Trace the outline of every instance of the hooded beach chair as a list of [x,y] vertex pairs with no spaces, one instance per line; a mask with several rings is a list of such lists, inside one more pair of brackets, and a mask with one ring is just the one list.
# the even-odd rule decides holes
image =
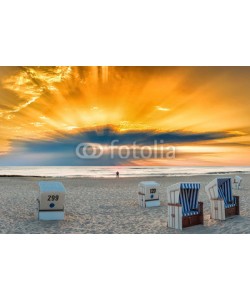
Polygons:
[[138,186],[138,202],[140,206],[147,208],[151,207],[155,207],[160,206],[159,191],[159,185],[157,182],[151,181],[142,181],[144,182],[140,182]]
[[235,215],[239,215],[239,198],[238,196],[234,196],[232,195],[232,191],[231,178],[216,178],[207,185],[206,185],[205,189],[210,201],[211,205],[211,218],[214,219],[221,220],[225,220],[227,217]]
[[203,224],[203,202],[198,202],[198,199],[200,187],[200,183],[178,183],[171,186],[167,188],[168,215],[168,227],[177,229],[181,229],[187,227],[200,224]]
[[234,183],[234,186],[236,189],[240,189],[241,181],[242,183],[242,178],[239,176],[235,176],[233,183]]
[[39,183],[39,190],[40,188],[38,199],[37,198],[38,204],[38,220],[63,220],[64,218],[64,203],[66,191],[62,183],[61,182],[47,181],[42,181],[40,182]]

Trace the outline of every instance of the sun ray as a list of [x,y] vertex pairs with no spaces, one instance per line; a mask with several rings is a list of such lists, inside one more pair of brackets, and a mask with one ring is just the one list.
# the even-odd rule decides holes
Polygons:
[[[219,147],[228,153],[236,149],[244,151],[249,146],[250,128],[249,114],[250,110],[250,104],[249,100],[250,92],[249,82],[250,76],[250,68],[200,68],[136,67],[115,67],[101,66],[79,67],[59,67],[27,67],[9,68],[7,73],[1,72],[0,81],[0,116],[1,124],[0,129],[2,148],[4,153],[12,150],[12,141],[33,139],[42,140],[49,137],[53,139],[63,132],[68,133],[81,132],[90,128],[112,126],[117,131],[122,133],[132,131],[196,133],[203,134],[210,132],[223,132],[232,134],[226,141],[219,139],[202,143],[212,151],[212,147]],[[194,152],[202,156],[197,145],[193,144]],[[214,160],[206,156],[207,161]]]

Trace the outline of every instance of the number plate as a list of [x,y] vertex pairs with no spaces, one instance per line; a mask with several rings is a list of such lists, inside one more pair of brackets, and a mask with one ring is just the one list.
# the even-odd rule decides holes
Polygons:
[[59,199],[59,195],[48,195],[48,201],[58,201]]

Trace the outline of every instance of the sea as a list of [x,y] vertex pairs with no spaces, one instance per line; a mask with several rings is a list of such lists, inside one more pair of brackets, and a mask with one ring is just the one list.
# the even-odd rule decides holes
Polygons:
[[151,167],[123,166],[100,167],[78,166],[56,166],[14,167],[0,167],[0,177],[24,176],[25,177],[66,177],[70,178],[79,177],[108,178],[115,177],[117,170],[121,177],[146,177],[183,176],[206,175],[231,174],[241,173],[244,174],[250,174],[250,167]]

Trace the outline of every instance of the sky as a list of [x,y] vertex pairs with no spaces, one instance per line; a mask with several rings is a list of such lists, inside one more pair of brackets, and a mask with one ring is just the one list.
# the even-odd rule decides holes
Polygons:
[[[95,67],[61,67],[0,67],[0,166],[16,166],[101,165],[176,166],[249,166],[250,134],[250,67]],[[90,157],[94,153],[99,157]]]

